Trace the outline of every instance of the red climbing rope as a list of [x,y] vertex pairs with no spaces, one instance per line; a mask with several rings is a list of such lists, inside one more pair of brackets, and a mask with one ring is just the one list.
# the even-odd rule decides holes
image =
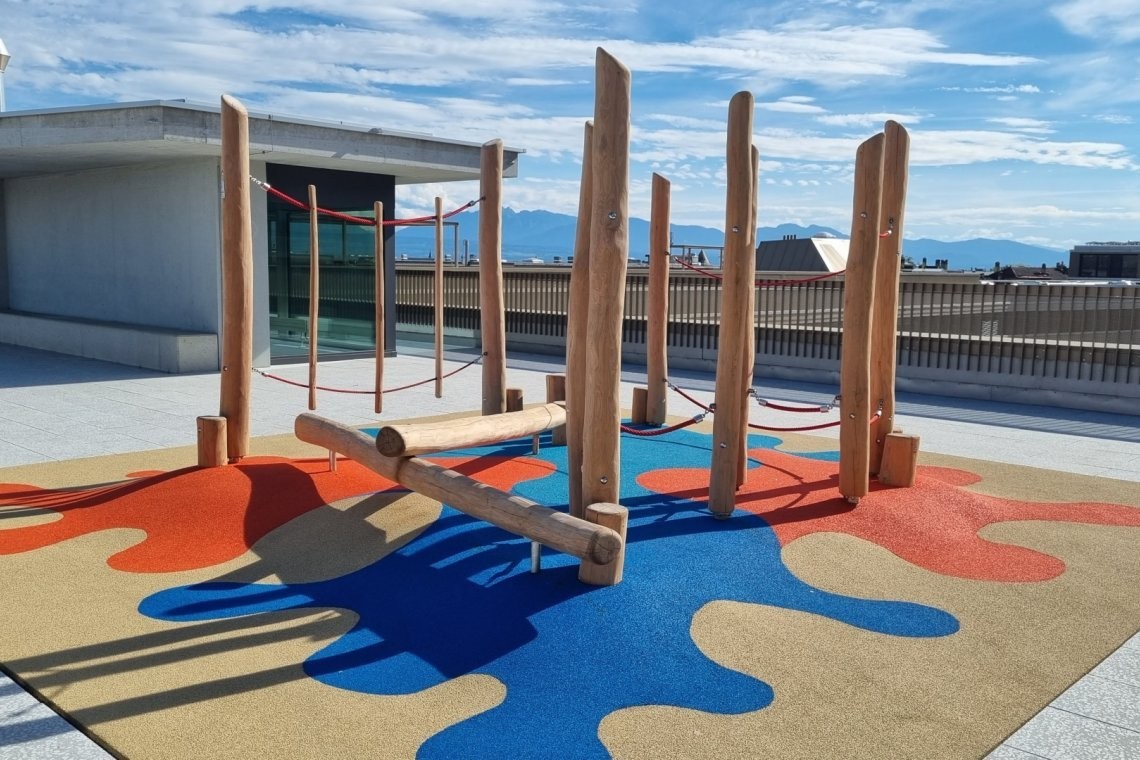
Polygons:
[[825,413],[830,411],[837,405],[839,400],[838,396],[829,404],[807,407],[796,407],[784,405],[762,398],[758,395],[755,388],[751,388],[747,394],[754,397],[760,406],[774,409],[779,411],[801,413]]
[[[264,377],[297,387],[308,388],[308,383],[296,381],[253,368],[254,372]],[[317,385],[315,388],[322,391],[351,394],[375,395],[375,390],[344,389]],[[437,378],[434,377],[389,389],[381,389],[384,394],[405,390],[432,382]],[[460,367],[441,376],[442,380],[459,373],[481,360],[483,356],[479,356]]]
[[622,424],[620,427],[621,431],[635,436],[648,437],[662,435],[686,428],[701,422],[705,417],[707,413],[702,413],[688,420],[663,428],[641,429],[635,428]]
[[[772,432],[801,432],[828,428],[837,426],[841,424],[841,420],[809,426],[793,427],[781,427],[763,426],[752,423],[748,423],[748,428]],[[869,424],[872,424],[879,419],[881,415],[881,411],[876,411],[870,419]]]
[[[312,211],[311,207],[305,203],[273,187],[269,183],[252,176],[250,180],[270,194],[304,211]],[[369,218],[356,216],[323,208],[318,206],[316,212],[347,222],[360,225],[375,226],[376,220]],[[381,220],[381,226],[394,226],[430,223],[436,219],[435,215],[424,216],[400,219]],[[481,198],[469,202],[453,210],[441,215],[442,220],[456,215],[480,202]]]
[[666,381],[669,387],[684,398],[700,408],[706,413],[711,412],[714,410],[713,406],[706,405],[682,390],[670,382]]
[[723,280],[723,276],[719,274],[700,268],[686,262],[682,258],[670,256],[671,259],[685,268],[699,273],[716,280]]

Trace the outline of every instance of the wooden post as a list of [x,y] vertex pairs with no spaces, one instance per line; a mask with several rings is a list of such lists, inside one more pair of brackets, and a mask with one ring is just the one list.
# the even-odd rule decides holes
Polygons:
[[385,271],[383,213],[383,203],[374,202],[374,217],[376,221],[376,233],[374,245],[374,260],[375,264],[374,283],[375,374],[374,401],[374,410],[376,414],[382,414],[384,356],[385,350],[385,306],[384,301]]
[[751,160],[752,176],[749,188],[751,200],[748,249],[752,252],[741,261],[746,270],[741,277],[752,283],[746,292],[747,303],[745,307],[745,323],[742,335],[743,342],[741,346],[743,372],[739,410],[741,417],[741,443],[737,469],[737,489],[745,483],[747,477],[749,420],[752,401],[750,394],[753,385],[754,375],[756,336],[755,324],[756,306],[756,247],[757,206],[759,169],[759,152],[754,144],[751,148]]
[[613,562],[623,547],[623,540],[615,530],[541,505],[522,497],[508,494],[454,471],[416,457],[395,458],[382,455],[375,448],[373,439],[367,434],[309,413],[298,415],[295,424],[295,434],[298,439],[342,454],[386,478],[506,530],[599,565],[607,565]]
[[621,545],[614,559],[603,565],[598,565],[586,557],[582,561],[579,570],[579,580],[586,584],[602,586],[611,586],[622,582],[628,519],[628,509],[620,505],[611,503],[596,503],[589,505],[586,511],[586,519],[590,522],[613,530],[621,537]]
[[505,307],[503,294],[502,247],[502,207],[501,196],[503,165],[503,144],[500,139],[483,144],[481,154],[479,240],[479,274],[481,342],[483,352],[482,373],[482,411],[484,415],[498,414],[506,411],[506,364]]
[[308,362],[308,410],[315,410],[317,406],[316,385],[317,380],[319,345],[319,299],[320,295],[319,280],[319,223],[317,197],[315,185],[308,185],[310,258],[309,267],[309,339]]
[[[546,379],[546,403],[565,402],[566,396],[566,375],[554,374],[547,374]],[[566,427],[564,423],[551,429],[552,445],[566,445]]]
[[647,356],[647,389],[645,422],[657,425],[664,424],[667,414],[667,338],[669,271],[670,267],[669,243],[671,182],[659,174],[653,173],[652,180],[651,213],[649,251],[649,270],[647,302],[646,352]]
[[249,156],[248,115],[244,105],[226,94],[221,100],[222,155],[221,161],[225,190],[222,208],[222,223],[223,341],[220,404],[220,415],[227,419],[227,455],[232,462],[247,456],[249,441],[250,399],[250,379],[252,367],[253,293],[252,225],[249,182]]
[[586,373],[589,389],[585,399],[583,440],[582,497],[586,503],[618,503],[620,491],[620,376],[622,328],[628,248],[628,188],[631,81],[629,69],[599,47],[596,56],[596,87],[593,150],[593,206],[591,216],[590,304],[587,324]]
[[886,435],[894,431],[896,366],[899,284],[903,238],[903,226],[908,178],[909,136],[904,127],[893,121],[887,121],[884,130],[884,161],[882,202],[879,229],[880,238],[876,267],[874,311],[871,320],[872,333],[871,354],[871,402],[883,404],[880,417],[872,426],[869,473],[879,472]]
[[415,422],[382,426],[376,437],[375,447],[383,455],[397,457],[419,455],[504,441],[554,428],[565,423],[566,413],[562,404],[550,403],[528,409],[487,416],[474,416],[437,422]]
[[584,518],[586,506],[582,498],[582,462],[586,389],[586,348],[590,293],[590,243],[593,188],[593,122],[587,121],[584,127],[584,142],[577,223],[568,302],[567,349],[566,366],[567,412],[566,439],[567,443],[569,511],[571,515]]
[[885,436],[884,447],[878,477],[879,484],[895,487],[910,487],[914,485],[920,440],[918,435],[906,435],[899,433],[890,433]]
[[227,419],[222,416],[198,416],[197,421],[197,457],[198,467],[217,467],[227,464]]
[[524,398],[523,389],[519,388],[507,388],[505,393],[506,403],[506,412],[512,412],[521,411],[524,406]]
[[435,381],[435,398],[442,398],[443,388],[443,336],[444,314],[443,257],[442,198],[437,196],[435,200],[435,257],[434,280],[434,300],[435,304],[434,319]]
[[740,414],[744,374],[742,350],[746,328],[749,321],[747,312],[754,288],[755,254],[748,228],[753,219],[752,202],[753,188],[752,156],[753,95],[743,90],[732,97],[729,108],[726,165],[728,183],[726,203],[725,245],[722,257],[722,301],[717,360],[715,404],[720,413],[714,415],[713,448],[710,471],[709,506],[715,517],[726,518],[734,511],[739,467],[744,454],[747,427]]
[[845,280],[840,382],[840,436],[839,491],[850,502],[856,502],[868,492],[869,484],[871,398],[870,387],[871,320],[875,297],[875,266],[878,247],[882,189],[884,136],[880,133],[864,142],[859,148],[856,156],[852,228]]
[[647,388],[635,387],[632,393],[631,420],[634,424],[646,424],[648,420],[648,400],[649,392]]

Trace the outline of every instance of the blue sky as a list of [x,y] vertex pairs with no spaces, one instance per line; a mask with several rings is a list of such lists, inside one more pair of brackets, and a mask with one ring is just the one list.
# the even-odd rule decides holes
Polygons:
[[[593,56],[600,45],[622,60],[634,74],[630,212],[647,218],[651,172],[658,171],[672,181],[672,221],[723,228],[725,123],[728,101],[735,91],[751,90],[756,97],[755,141],[761,153],[760,224],[791,222],[850,229],[854,148],[893,117],[913,136],[906,236],[954,240],[983,236],[1061,248],[1092,240],[1140,239],[1140,7],[1136,0],[826,0],[790,2],[611,0],[593,5],[545,0],[387,0],[380,2],[195,0],[3,0],[0,34],[13,57],[5,77],[8,111],[108,102],[180,98],[214,104],[224,91],[238,96],[250,109],[427,133],[480,143],[495,137],[524,150],[518,178],[505,183],[504,203],[513,208],[576,213],[583,122],[593,115]],[[437,193],[457,205],[477,194],[469,183],[399,189],[400,213],[428,212]]]

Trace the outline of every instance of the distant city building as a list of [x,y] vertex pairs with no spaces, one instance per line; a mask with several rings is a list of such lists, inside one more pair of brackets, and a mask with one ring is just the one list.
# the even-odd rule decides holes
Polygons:
[[756,251],[756,267],[758,271],[837,272],[846,269],[850,241],[831,237],[820,237],[802,238],[792,235],[788,235],[780,240],[760,241]]
[[1080,278],[1132,279],[1140,277],[1140,240],[1127,242],[1092,242],[1075,246],[1070,252],[1070,261],[1069,268],[1072,275]]
[[989,274],[985,275],[980,279],[989,280],[1032,281],[1056,281],[1070,279],[1063,265],[1049,267],[1044,265],[1038,267],[1018,266],[1004,266]]

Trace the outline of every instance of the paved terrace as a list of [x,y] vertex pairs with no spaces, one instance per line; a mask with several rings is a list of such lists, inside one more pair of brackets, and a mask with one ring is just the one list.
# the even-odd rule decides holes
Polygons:
[[[218,374],[173,375],[0,344],[0,467],[194,444],[197,415],[218,413]],[[900,393],[898,401],[898,426],[922,437],[922,450],[1140,482],[1140,417]],[[998,760],[1133,757],[1140,753],[1140,635],[1136,635],[989,755]],[[107,753],[0,673],[0,756],[39,760],[49,758],[107,758]],[[377,419],[368,396],[320,393],[317,413],[342,422],[363,425],[382,420],[478,409],[482,374],[475,365],[444,381],[444,399],[434,399],[432,382],[385,398],[386,413]],[[307,390],[256,375],[253,379],[252,435],[291,433],[296,414],[305,410]],[[508,385],[522,388],[527,402],[544,401],[546,373],[562,370],[546,358],[514,354],[508,360]],[[837,389],[809,383],[761,381],[756,389],[764,399],[822,405],[831,401]],[[321,364],[318,384],[341,388],[370,389],[372,360],[349,360]],[[433,359],[401,346],[402,355],[385,363],[385,387],[392,387],[432,377]],[[707,373],[675,373],[673,381],[706,404],[712,401],[713,377]],[[785,426],[804,424],[802,419],[752,406],[752,421]],[[273,367],[273,373],[305,383],[306,365]],[[629,407],[634,383],[644,383],[644,374],[623,373],[623,403]],[[698,411],[677,395],[669,396],[670,413],[686,417]],[[459,368],[475,354],[454,353],[445,361],[445,372]],[[835,429],[812,433],[836,439]]]

